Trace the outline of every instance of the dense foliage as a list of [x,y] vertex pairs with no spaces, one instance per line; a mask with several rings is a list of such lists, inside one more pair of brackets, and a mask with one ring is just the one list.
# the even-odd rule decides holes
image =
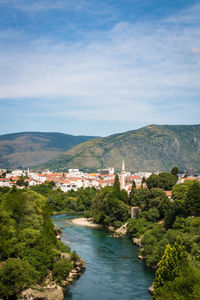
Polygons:
[[[172,263],[170,263],[172,270],[168,271],[172,278],[172,273],[175,272],[174,280],[169,282],[165,277],[162,282],[163,286],[159,288],[159,292],[155,292],[155,299],[198,299],[199,291],[198,287],[199,283],[197,279],[200,275],[198,271],[200,264],[200,219],[199,215],[200,195],[200,183],[197,181],[187,181],[185,183],[174,185],[172,191],[172,200],[169,200],[162,189],[158,188],[144,189],[135,190],[131,199],[132,205],[139,205],[140,211],[136,219],[129,219],[127,228],[129,236],[136,239],[135,241],[141,245],[140,254],[146,261],[147,265],[157,268],[159,263],[159,274],[161,274],[161,268],[167,268],[168,263],[166,257],[175,250],[178,244],[177,238],[180,236],[182,240],[180,248],[186,250],[188,264],[184,263],[184,270],[181,265],[177,260],[176,262],[178,270],[177,274]],[[181,289],[187,281],[190,282],[190,289],[187,290],[188,285],[181,292]],[[187,279],[186,282],[184,278],[184,272]]]
[[120,191],[120,185],[118,176],[116,176],[115,185],[114,187],[105,187],[98,191],[94,188],[81,188],[76,191],[71,190],[66,193],[63,192],[59,189],[55,189],[54,185],[50,182],[49,182],[31,187],[32,190],[36,191],[47,198],[47,203],[49,207],[54,211],[61,212],[69,212],[73,211],[80,212],[85,212],[86,217],[93,217],[94,221],[102,224],[107,226],[112,225],[110,226],[118,227],[124,222],[128,219],[129,213],[129,209],[128,205],[127,205],[129,201],[127,192],[124,190]]
[[[15,186],[11,189],[0,187],[0,296],[9,297],[16,295],[22,290],[30,285],[43,280],[51,269],[54,279],[59,282],[63,280],[73,267],[73,263],[78,257],[75,252],[70,254],[71,262],[66,259],[60,260],[61,252],[70,251],[69,247],[64,246],[61,242],[56,239],[53,225],[50,218],[53,211],[68,211],[85,212],[86,216],[93,218],[95,222],[108,226],[119,227],[128,220],[127,231],[129,236],[134,239],[140,246],[140,254],[145,260],[148,265],[157,269],[154,285],[154,299],[199,299],[200,291],[200,275],[198,270],[200,266],[200,181],[187,181],[181,184],[176,184],[178,168],[174,167],[171,173],[162,173],[151,178],[147,182],[148,188],[137,189],[134,181],[129,198],[126,191],[120,189],[119,179],[116,175],[114,187],[105,187],[99,190],[92,188],[81,189],[65,193],[55,187],[54,182],[48,182],[33,187],[29,190],[17,190]],[[137,218],[130,220],[130,206],[137,206],[138,213]],[[163,189],[168,189],[172,186],[172,199],[169,199]]]
[[[156,175],[157,174],[152,174],[147,180],[146,178],[146,183],[149,189],[154,188],[161,188],[165,190],[171,190],[173,186],[174,186],[177,181],[177,176],[172,173],[173,174],[171,174],[167,172],[163,172]],[[171,171],[174,172],[174,169]]]
[[70,212],[72,211],[81,212],[89,210],[92,204],[92,200],[96,192],[96,188],[84,188],[86,189],[81,188],[76,191],[72,190],[65,193],[60,189],[55,189],[54,182],[46,182],[46,183],[39,185],[38,185],[31,187],[31,189],[39,193],[47,198],[47,203],[50,208],[54,211],[59,212],[63,211],[64,212]]
[[21,260],[23,259],[17,258],[8,258],[0,270],[0,295],[6,297],[7,297],[19,294],[22,290],[28,287],[32,284],[36,283],[39,278],[39,273],[26,261]]
[[70,252],[70,248],[62,244],[56,237],[53,224],[50,217],[50,211],[45,197],[33,191],[27,190],[20,190],[13,188],[8,191],[0,192],[0,296],[3,297],[14,296],[21,292],[23,289],[37,282],[41,282],[54,267],[56,262],[60,259],[61,252]]
[[200,270],[190,261],[187,253],[184,247],[180,238],[177,239],[173,246],[167,245],[164,254],[159,263],[159,267],[156,273],[155,280],[153,284],[154,292],[153,299],[167,299],[176,300],[183,299],[181,300],[196,299],[200,299]]
[[93,207],[92,205],[91,215],[95,221],[95,222],[103,224],[108,226],[110,225],[116,227],[120,227],[124,221],[125,222],[128,218],[128,205],[127,207],[128,196],[126,192],[122,190],[121,192],[118,188],[112,187],[105,187],[96,193],[95,197],[93,201]]
[[73,264],[67,259],[65,258],[56,262],[53,268],[52,272],[54,279],[55,279],[59,282],[62,282],[70,272],[73,268]]

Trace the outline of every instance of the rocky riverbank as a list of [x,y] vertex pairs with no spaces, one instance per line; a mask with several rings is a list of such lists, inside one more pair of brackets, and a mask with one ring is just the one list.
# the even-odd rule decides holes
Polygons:
[[[57,283],[53,278],[51,270],[44,282],[40,285],[39,284],[22,292],[20,300],[63,300],[64,298],[64,291],[68,285],[72,284],[74,280],[78,279],[85,270],[85,266],[86,264],[82,258],[79,258],[73,259],[69,253],[61,253],[60,258],[61,259],[67,259],[72,262],[72,263],[74,267],[72,270],[64,280],[60,283]],[[55,225],[54,226],[54,231],[57,238],[58,239],[60,239],[62,234],[62,230]]]
[[115,227],[111,226],[110,225],[107,229],[113,233],[109,236],[112,237],[119,237],[125,235],[126,235],[127,231],[127,223],[124,224],[120,227],[116,229]]
[[[141,251],[142,247],[142,241],[141,243],[142,239],[142,235],[140,238],[134,238],[132,239],[133,243],[137,245]],[[149,267],[155,270],[158,268],[158,265],[154,265],[146,263],[147,267]],[[139,253],[138,256],[138,258],[145,261],[146,257],[142,255]]]
[[[41,285],[37,285],[33,287],[23,291],[20,300],[63,300],[64,298],[64,290],[68,285],[72,284],[73,281],[79,278],[84,271],[85,269],[85,262],[80,258],[75,261],[72,261],[74,266],[74,268],[69,274],[66,278],[65,280],[58,284],[57,282],[53,280],[52,273],[50,272],[44,283]],[[66,258],[70,259],[70,255],[67,253],[62,253],[62,258]]]

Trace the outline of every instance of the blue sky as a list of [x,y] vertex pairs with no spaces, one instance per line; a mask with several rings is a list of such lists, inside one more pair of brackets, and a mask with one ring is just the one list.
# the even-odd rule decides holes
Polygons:
[[24,131],[40,131],[61,132],[79,135],[105,135],[139,128],[149,124],[199,124],[200,108],[200,2],[195,0],[110,0],[104,1],[86,0],[0,0],[0,110],[1,114],[0,129],[0,134]]

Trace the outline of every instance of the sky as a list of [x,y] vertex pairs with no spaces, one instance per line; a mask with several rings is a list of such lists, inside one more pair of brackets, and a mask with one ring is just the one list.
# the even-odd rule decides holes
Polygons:
[[60,132],[77,135],[85,135],[106,136],[111,134],[140,128],[150,124],[200,124],[200,0],[59,0],[0,0],[0,134],[27,131]]

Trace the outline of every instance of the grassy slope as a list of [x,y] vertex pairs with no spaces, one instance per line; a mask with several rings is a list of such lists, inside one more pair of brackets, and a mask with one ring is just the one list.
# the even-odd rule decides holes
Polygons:
[[94,139],[78,145],[69,150],[63,155],[53,160],[49,163],[43,166],[60,170],[64,170],[70,167],[93,170],[98,168],[112,166],[119,170],[121,169],[122,160],[124,159],[127,167],[130,171],[145,170],[155,171],[160,170],[170,170],[172,166],[176,165],[181,169],[193,169],[200,170],[200,161],[199,157],[200,151],[200,125],[152,125],[140,129],[119,134],[112,135],[107,137]]
[[0,136],[0,168],[15,168],[20,166],[25,167],[36,165],[47,162],[47,161],[56,157],[61,153],[74,146],[78,144],[86,141],[93,138],[89,136],[76,136],[60,133],[53,133],[31,132],[22,132],[24,133],[19,133],[3,135]]

